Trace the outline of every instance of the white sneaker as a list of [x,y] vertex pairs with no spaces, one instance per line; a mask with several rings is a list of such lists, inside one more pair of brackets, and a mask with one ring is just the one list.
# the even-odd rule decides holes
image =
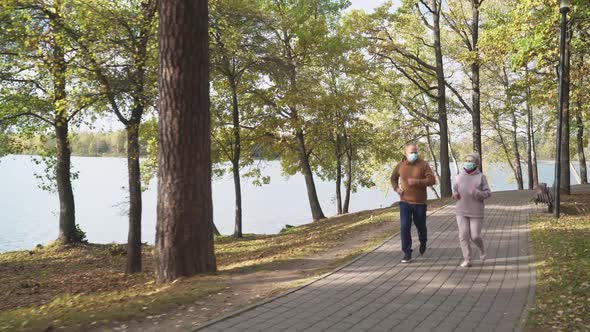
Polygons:
[[479,257],[482,262],[485,261],[486,257],[486,252],[485,250],[481,251],[480,249],[480,253]]
[[463,261],[460,265],[462,267],[470,267],[472,266],[471,262],[467,261]]

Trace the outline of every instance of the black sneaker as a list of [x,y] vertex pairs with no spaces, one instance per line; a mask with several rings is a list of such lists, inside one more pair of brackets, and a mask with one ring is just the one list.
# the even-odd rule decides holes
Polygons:
[[400,261],[403,263],[408,263],[412,260],[411,255],[410,253],[405,253],[403,259]]
[[419,249],[420,254],[423,255],[425,253],[426,249],[426,243],[424,242],[425,243],[421,243]]

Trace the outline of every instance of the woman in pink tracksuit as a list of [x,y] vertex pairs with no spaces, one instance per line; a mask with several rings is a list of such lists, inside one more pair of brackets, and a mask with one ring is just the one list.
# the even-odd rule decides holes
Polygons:
[[479,153],[469,153],[465,159],[464,170],[458,175],[453,186],[453,198],[457,200],[456,207],[456,215],[459,232],[459,238],[463,256],[462,267],[471,267],[472,257],[470,241],[473,241],[480,251],[480,259],[483,261],[486,255],[485,247],[481,235],[481,230],[484,213],[484,200],[492,196],[486,178],[479,169],[480,161]]

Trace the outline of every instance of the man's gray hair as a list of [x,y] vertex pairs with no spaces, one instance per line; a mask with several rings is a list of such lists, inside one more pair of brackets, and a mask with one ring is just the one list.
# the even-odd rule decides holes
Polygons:
[[479,166],[481,163],[481,161],[479,153],[475,152],[473,152],[468,154],[464,157],[467,159],[469,157],[473,158]]

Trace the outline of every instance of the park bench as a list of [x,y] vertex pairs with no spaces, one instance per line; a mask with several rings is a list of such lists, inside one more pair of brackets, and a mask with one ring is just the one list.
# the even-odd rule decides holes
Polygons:
[[537,195],[535,199],[535,204],[543,203],[548,205],[548,212],[553,212],[554,204],[554,197],[553,188],[549,187],[548,187],[546,183],[540,183],[537,189]]

